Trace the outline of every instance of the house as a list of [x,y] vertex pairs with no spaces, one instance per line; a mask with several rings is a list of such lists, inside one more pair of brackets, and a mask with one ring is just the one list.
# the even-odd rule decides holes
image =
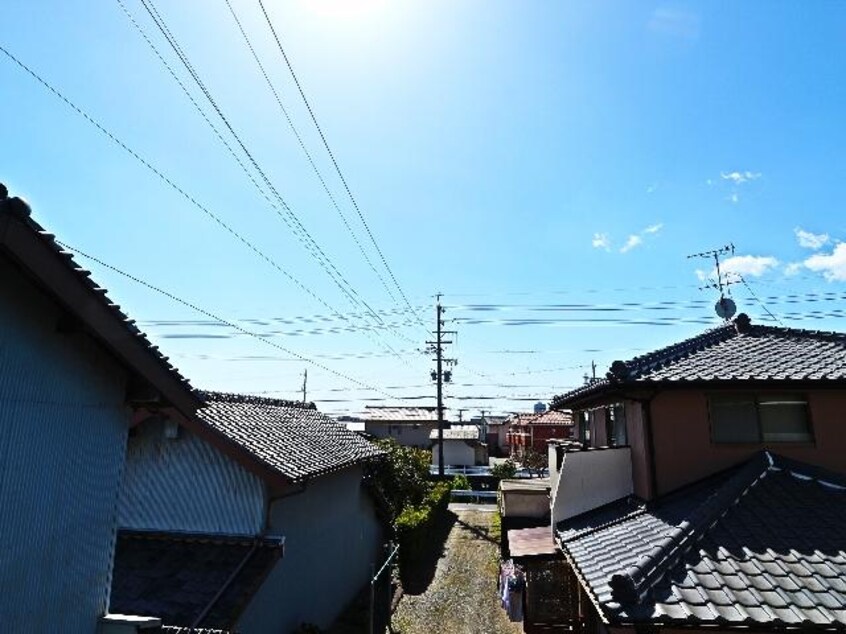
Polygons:
[[[488,465],[487,445],[480,441],[480,429],[475,425],[454,425],[451,427],[443,430],[443,453],[445,466],[463,466]],[[430,431],[430,437],[432,456],[432,464],[439,465],[439,441],[438,429]]]
[[[509,450],[507,438],[507,434],[509,426],[508,416],[485,415],[478,419],[478,421],[486,431],[486,436],[489,454],[495,457],[503,457],[509,455]],[[475,423],[477,419],[470,421]]]
[[554,439],[569,439],[573,437],[573,418],[569,411],[548,410],[543,412],[528,414],[515,414],[509,421],[508,425],[507,440],[511,457],[518,459],[522,457],[528,448],[542,454],[546,454],[548,441]]
[[[9,198],[6,188],[0,185],[0,434],[0,501],[4,510],[0,517],[0,588],[0,621],[3,631],[93,633],[108,612],[116,537],[118,496],[129,430],[136,411],[166,408],[189,417],[201,404],[188,383],[169,363],[61,246],[31,218],[29,206],[19,198]],[[158,625],[158,620],[108,617],[110,627],[124,627],[124,632]]]
[[138,614],[157,614],[166,625],[231,629],[245,634],[292,631],[305,622],[325,629],[358,594],[383,562],[383,526],[371,497],[363,485],[364,466],[383,454],[371,442],[317,411],[313,405],[243,395],[202,392],[203,406],[191,419],[159,413],[138,416],[129,443],[120,500],[118,546],[113,587],[113,608]]
[[[397,406],[367,406],[363,415],[365,433],[377,439],[392,438],[400,445],[429,450],[430,446],[430,434],[432,430],[437,430],[438,424],[437,407]],[[444,422],[448,426],[448,421]]]
[[[676,344],[625,362],[614,361],[606,377],[554,399],[553,407],[573,409],[583,447],[574,451],[557,442],[550,445],[551,497],[551,531],[565,565],[557,563],[556,623],[588,632],[630,632],[650,630],[771,631],[846,630],[846,435],[843,431],[846,402],[846,335],[757,325],[741,313],[735,321]],[[532,605],[527,605],[527,631],[533,631]]]

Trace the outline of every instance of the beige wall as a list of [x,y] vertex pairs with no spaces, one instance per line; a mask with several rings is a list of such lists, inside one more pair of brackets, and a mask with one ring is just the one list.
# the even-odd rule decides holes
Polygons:
[[640,402],[630,401],[624,401],[628,443],[631,447],[632,459],[632,473],[634,493],[643,499],[650,500],[653,496],[649,463],[649,450],[643,413],[643,407]]
[[662,494],[742,462],[759,450],[766,449],[789,458],[814,464],[841,473],[846,473],[846,391],[792,391],[807,394],[814,442],[798,443],[711,444],[707,392],[690,390],[661,392],[652,402],[652,417],[658,494]]

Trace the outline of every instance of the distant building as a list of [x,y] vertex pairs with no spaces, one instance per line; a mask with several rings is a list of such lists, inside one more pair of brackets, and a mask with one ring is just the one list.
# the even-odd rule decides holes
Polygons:
[[572,414],[568,411],[549,410],[538,414],[517,414],[510,418],[507,436],[510,454],[513,458],[519,459],[527,449],[531,448],[535,451],[545,455],[547,451],[547,442],[552,439],[566,440],[574,437],[574,428]]
[[[488,465],[487,445],[480,440],[480,429],[475,425],[453,425],[450,429],[443,429],[443,450],[445,466],[465,466]],[[430,440],[432,448],[432,464],[439,465],[438,429],[430,431]]]
[[430,446],[430,432],[437,429],[437,407],[397,406],[367,406],[363,415],[365,433],[375,438],[391,438],[401,445],[415,447],[428,450]]

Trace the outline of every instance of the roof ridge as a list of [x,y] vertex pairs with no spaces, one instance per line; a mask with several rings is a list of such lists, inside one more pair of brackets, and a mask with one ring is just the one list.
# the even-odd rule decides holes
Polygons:
[[830,341],[846,341],[846,333],[835,331],[829,331],[798,328],[783,326],[776,326],[761,324],[755,324],[750,327],[749,333],[758,333],[763,332],[771,334],[781,334],[786,335],[808,337]]
[[642,355],[636,356],[629,360],[624,362],[630,374],[641,374],[652,369],[655,364],[660,360],[660,365],[676,361],[688,353],[706,347],[710,347],[738,335],[733,323],[727,323],[720,326],[706,330],[700,334]]
[[258,396],[254,395],[214,391],[201,390],[197,390],[197,393],[207,406],[213,402],[266,405],[280,407],[287,407],[308,410],[318,410],[314,402],[303,403],[304,402]]
[[609,582],[614,600],[623,603],[639,603],[649,592],[702,537],[715,526],[725,513],[765,477],[773,466],[772,456],[764,450],[754,456],[711,495],[686,519],[676,526],[656,545],[623,573],[613,574]]

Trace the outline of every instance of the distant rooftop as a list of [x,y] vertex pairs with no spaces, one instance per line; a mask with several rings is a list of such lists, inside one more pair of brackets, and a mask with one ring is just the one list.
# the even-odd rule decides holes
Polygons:
[[405,406],[366,406],[363,416],[364,420],[368,422],[375,422],[379,421],[392,422],[433,422],[438,420],[437,407]]

